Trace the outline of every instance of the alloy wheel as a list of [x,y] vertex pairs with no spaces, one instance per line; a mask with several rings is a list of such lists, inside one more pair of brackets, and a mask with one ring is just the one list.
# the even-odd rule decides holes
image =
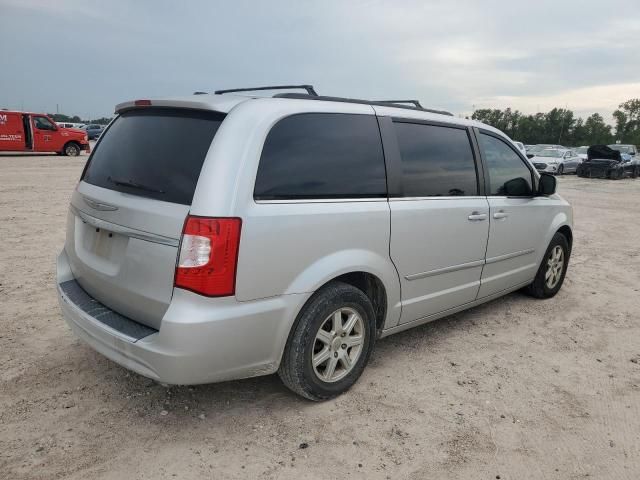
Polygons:
[[68,145],[65,150],[66,155],[71,156],[78,156],[79,154],[79,148],[74,145]]
[[561,278],[564,267],[564,250],[560,245],[556,245],[551,251],[547,261],[547,269],[545,275],[545,283],[547,288],[552,289],[556,287]]
[[312,357],[312,366],[317,377],[324,382],[330,383],[339,381],[352,371],[362,352],[365,336],[364,322],[360,314],[355,309],[345,307],[337,310],[326,318],[317,332],[314,343]]

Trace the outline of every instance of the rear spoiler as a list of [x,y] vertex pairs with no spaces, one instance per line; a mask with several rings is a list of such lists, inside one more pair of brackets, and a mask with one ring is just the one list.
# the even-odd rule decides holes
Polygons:
[[199,95],[173,99],[141,99],[124,102],[117,104],[114,113],[121,114],[127,111],[143,108],[153,108],[157,107],[166,108],[176,108],[214,111],[222,113],[227,113],[241,101],[246,100],[238,97],[232,96]]

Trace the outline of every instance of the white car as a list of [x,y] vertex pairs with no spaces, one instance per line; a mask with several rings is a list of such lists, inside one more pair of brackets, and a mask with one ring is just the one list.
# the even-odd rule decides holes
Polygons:
[[82,124],[78,123],[68,122],[56,122],[57,126],[63,128],[74,128],[78,129],[80,128]]
[[581,146],[577,148],[574,151],[583,161],[587,159],[587,152],[589,147],[587,146]]
[[525,146],[522,142],[517,141],[513,141],[513,142],[520,152],[526,157],[527,153]]
[[561,175],[565,173],[575,173],[582,160],[573,150],[549,149],[537,151],[534,157],[530,159],[531,162],[538,171],[553,174]]

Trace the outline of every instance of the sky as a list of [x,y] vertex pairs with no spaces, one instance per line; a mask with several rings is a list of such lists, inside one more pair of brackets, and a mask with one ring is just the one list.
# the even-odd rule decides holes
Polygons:
[[624,100],[640,97],[640,0],[602,0],[364,1],[299,1],[115,0],[0,0],[0,107],[76,115],[86,119],[112,115],[115,104],[132,99],[181,95],[226,88],[279,84],[312,83],[320,94],[372,99],[416,98],[427,107],[446,109],[457,115],[470,115],[474,108],[512,108],[530,114],[557,106],[571,108],[579,117],[598,112],[610,123],[613,110]]

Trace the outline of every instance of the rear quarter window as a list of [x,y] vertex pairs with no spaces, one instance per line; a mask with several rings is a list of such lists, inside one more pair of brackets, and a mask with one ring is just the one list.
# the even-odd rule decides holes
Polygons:
[[190,205],[205,157],[213,139],[225,115],[220,113],[194,110],[149,108],[129,111],[118,116],[101,138],[90,158],[83,176],[85,182],[105,188],[139,196],[175,203]]
[[254,199],[261,200],[386,197],[386,180],[384,159],[381,140],[376,118],[372,115],[309,113],[294,115],[280,120],[267,135],[260,160],[254,191]]

